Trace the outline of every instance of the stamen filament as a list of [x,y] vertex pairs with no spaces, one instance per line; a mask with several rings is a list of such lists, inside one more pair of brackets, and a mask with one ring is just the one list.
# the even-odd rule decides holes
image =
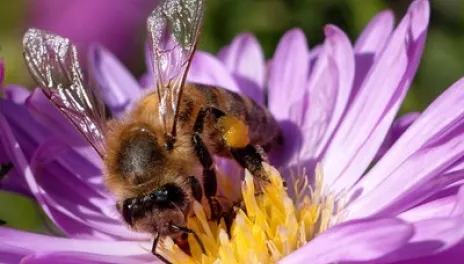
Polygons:
[[[241,190],[244,208],[238,210],[232,224],[229,235],[223,218],[219,223],[215,221],[208,221],[207,214],[200,203],[195,202],[193,208],[193,217],[189,217],[189,227],[197,233],[206,249],[205,255],[203,254],[198,243],[193,237],[189,237],[190,255],[187,254],[174,244],[170,238],[165,239],[161,246],[162,255],[173,263],[222,263],[226,264],[247,263],[274,263],[286,256],[312,239],[319,233],[324,231],[330,226],[336,203],[332,197],[324,194],[322,172],[319,165],[316,169],[314,187],[310,186],[306,177],[293,175],[293,184],[294,200],[289,196],[278,171],[267,164],[262,164],[270,177],[270,183],[263,186],[261,193],[256,193],[254,179],[250,174],[246,173]],[[219,182],[229,183],[225,180]]]

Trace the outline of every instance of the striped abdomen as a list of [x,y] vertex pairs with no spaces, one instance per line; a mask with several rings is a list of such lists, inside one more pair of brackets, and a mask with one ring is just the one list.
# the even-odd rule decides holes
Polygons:
[[239,117],[248,125],[250,140],[252,144],[260,145],[267,150],[275,144],[282,140],[280,129],[277,122],[267,108],[257,103],[253,100],[247,97],[222,88],[196,84],[189,84],[184,88],[182,100],[180,107],[179,118],[180,122],[190,123],[194,122],[198,112],[203,107],[212,107],[217,108],[223,111],[228,115]]

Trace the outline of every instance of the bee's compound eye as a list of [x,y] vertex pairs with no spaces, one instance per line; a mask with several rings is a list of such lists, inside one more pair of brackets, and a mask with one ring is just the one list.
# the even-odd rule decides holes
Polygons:
[[141,198],[141,201],[142,205],[146,208],[150,208],[148,207],[152,206],[153,201],[151,195],[149,196],[143,196],[145,197]]
[[167,198],[169,194],[169,192],[167,188],[163,188],[163,189],[159,191],[159,195],[162,197],[166,197]]
[[128,199],[124,200],[122,207],[122,210],[130,210],[132,206],[133,202],[133,199]]
[[169,193],[167,188],[163,187],[159,189],[150,194],[150,198],[155,201],[166,201],[168,199],[168,195]]
[[122,208],[122,212],[121,212],[124,219],[131,227],[132,225],[132,216],[133,212],[132,211],[133,207],[134,199],[126,199],[123,203]]
[[146,203],[150,202],[151,198],[150,196],[144,196],[141,200],[142,203]]

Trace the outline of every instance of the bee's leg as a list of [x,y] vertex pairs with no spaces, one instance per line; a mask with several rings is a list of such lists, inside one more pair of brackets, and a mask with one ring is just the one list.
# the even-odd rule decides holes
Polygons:
[[212,156],[209,151],[207,147],[200,136],[203,132],[204,122],[207,117],[210,116],[216,121],[226,115],[221,110],[214,108],[202,108],[197,115],[194,127],[193,144],[197,155],[203,168],[203,187],[204,193],[208,201],[210,207],[211,215],[211,219],[215,220],[219,220],[223,213],[223,209],[221,205],[216,196],[217,192],[217,184],[216,173],[214,169],[214,162]]
[[4,175],[5,177],[9,171],[13,168],[13,164],[10,162],[6,163],[2,163],[0,166],[0,180],[3,179]]
[[152,248],[152,254],[156,256],[158,259],[167,264],[173,264],[165,258],[163,256],[156,252],[157,246],[159,242],[160,238],[160,234],[159,231],[154,239],[154,240]]
[[263,168],[262,163],[265,155],[263,150],[258,146],[249,144],[244,147],[240,148],[230,148],[230,151],[235,160],[244,168],[246,168],[253,176],[257,177],[263,181],[269,182],[269,177]]
[[201,184],[200,183],[195,176],[189,176],[187,179],[188,183],[191,187],[192,195],[197,201],[201,202],[201,200],[203,196],[203,192],[201,188]]
[[[250,171],[255,176],[264,181],[268,182],[269,178],[262,165],[265,155],[261,147],[255,145],[249,144],[248,129],[244,123],[236,118],[231,116],[227,116],[224,112],[216,108],[210,108],[202,108],[197,116],[194,128],[194,132],[201,134],[203,131],[203,126],[205,118],[209,115],[212,115],[219,127],[222,127],[223,133],[223,139],[235,160],[244,168]],[[236,132],[230,133],[231,129]],[[223,127],[228,126],[230,127]],[[231,136],[233,137],[226,137]]]
[[198,235],[197,235],[195,231],[189,228],[175,225],[171,224],[171,226],[174,230],[189,234],[192,234],[199,245],[202,251],[202,253],[206,254],[206,251],[204,246]]
[[203,168],[203,187],[204,193],[207,199],[210,206],[211,214],[211,219],[218,219],[221,214],[221,208],[218,202],[215,198],[217,191],[217,182],[216,173],[214,169],[213,159],[209,151],[201,138],[199,132],[194,132],[193,138],[193,142],[195,149],[197,157],[198,157]]

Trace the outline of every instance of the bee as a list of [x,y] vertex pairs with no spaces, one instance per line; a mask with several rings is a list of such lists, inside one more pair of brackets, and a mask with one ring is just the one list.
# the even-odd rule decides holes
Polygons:
[[225,210],[218,199],[216,173],[214,167],[213,154],[233,159],[262,181],[269,181],[262,165],[268,151],[283,140],[277,122],[266,108],[249,98],[226,89],[199,84],[186,83],[187,74],[196,49],[203,21],[204,0],[167,0],[152,11],[147,20],[147,28],[152,54],[152,63],[155,82],[153,90],[140,99],[126,115],[119,119],[106,120],[105,107],[97,86],[89,79],[85,80],[80,66],[76,47],[66,38],[38,29],[29,29],[25,34],[23,40],[25,59],[30,72],[51,102],[80,132],[89,143],[100,155],[104,162],[104,175],[108,189],[118,197],[116,206],[124,221],[135,231],[152,233],[154,237],[152,253],[163,259],[156,251],[159,239],[168,236],[175,238],[191,233],[198,239],[195,233],[187,227],[187,217],[191,214],[193,201],[208,201],[212,218],[218,218]]

